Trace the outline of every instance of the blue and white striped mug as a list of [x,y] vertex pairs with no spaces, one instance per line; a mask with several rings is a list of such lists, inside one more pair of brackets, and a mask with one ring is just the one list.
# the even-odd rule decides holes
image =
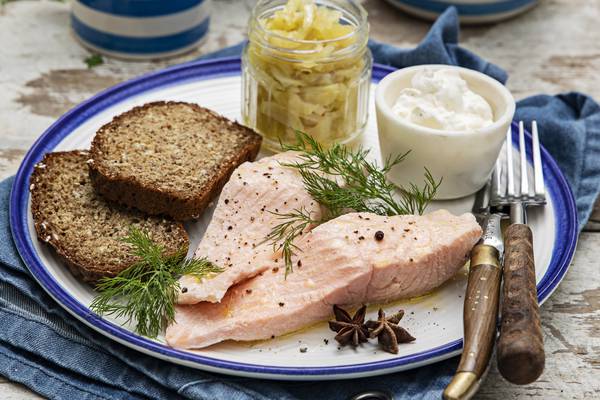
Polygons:
[[198,46],[206,37],[209,29],[211,0],[73,0],[72,5],[71,24],[76,37],[87,47],[102,54],[127,59],[152,59],[172,56],[186,52]]

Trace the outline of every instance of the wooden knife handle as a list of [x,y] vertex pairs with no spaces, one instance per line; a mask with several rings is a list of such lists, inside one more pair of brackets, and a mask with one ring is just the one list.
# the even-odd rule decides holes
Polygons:
[[499,371],[505,379],[516,384],[527,384],[536,380],[543,371],[545,363],[545,357],[537,297],[532,235],[531,229],[527,225],[521,224],[513,224],[508,227],[505,236],[504,280],[503,296],[501,308],[501,322],[500,335],[497,346],[497,358]]
[[498,250],[491,246],[479,244],[472,250],[471,261],[464,307],[463,321],[464,327],[464,347],[458,370],[460,372],[473,372],[480,378],[489,364],[496,333],[500,285],[502,272],[500,267]]
[[484,373],[490,360],[495,339],[497,322],[500,286],[502,274],[498,250],[490,245],[477,244],[471,252],[471,262],[468,279],[463,318],[464,334],[464,347],[456,374],[443,393],[444,400],[458,400],[470,398],[477,388],[480,379]]

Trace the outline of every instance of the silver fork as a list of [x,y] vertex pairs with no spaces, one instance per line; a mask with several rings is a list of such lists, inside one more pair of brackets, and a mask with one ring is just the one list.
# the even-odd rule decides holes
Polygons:
[[[492,176],[492,192],[490,201],[492,206],[500,207],[515,204],[520,204],[524,206],[531,205],[542,205],[546,204],[546,200],[545,187],[541,157],[540,145],[537,122],[533,121],[531,127],[532,139],[533,171],[534,184],[532,192],[529,184],[528,167],[525,138],[523,121],[519,121],[519,165],[520,173],[519,177],[520,181],[518,192],[515,184],[516,180],[514,168],[512,140],[512,127],[507,132],[505,149],[506,153],[504,159],[500,156],[496,163],[496,167]],[[522,218],[526,218],[525,211],[521,210]]]
[[532,121],[533,189],[529,182],[527,155],[523,120],[519,124],[519,167],[520,171],[517,183],[513,158],[512,133],[511,129],[507,132],[506,145],[506,154],[503,160],[498,160],[492,179],[492,192],[490,202],[494,207],[510,207],[510,224],[505,233],[504,242],[505,246],[503,276],[503,297],[501,301],[501,321],[500,334],[497,345],[497,358],[499,371],[508,381],[518,384],[526,384],[535,381],[542,373],[545,362],[545,358],[537,298],[532,232],[527,223],[527,206],[543,206],[546,202],[545,186],[543,175],[538,129],[536,121]]

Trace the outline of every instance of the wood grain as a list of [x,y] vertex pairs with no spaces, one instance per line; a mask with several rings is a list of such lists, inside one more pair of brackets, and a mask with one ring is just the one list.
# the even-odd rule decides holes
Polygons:
[[528,384],[533,382],[542,374],[545,363],[545,356],[537,298],[532,230],[526,225],[520,224],[513,224],[508,227],[505,234],[505,252],[503,276],[503,296],[501,306],[501,327],[497,345],[497,352],[498,368],[504,378],[515,384]]
[[[169,65],[189,60],[208,52],[237,43],[245,37],[246,19],[255,0],[215,0],[213,4],[213,20],[208,40],[202,48],[187,55],[166,61],[129,63],[105,58],[105,63],[88,71],[83,60],[90,54],[75,42],[68,29],[68,2],[46,1],[15,1],[0,7],[0,61],[0,179],[14,174],[25,151],[64,109],[85,99],[113,83]],[[574,90],[588,93],[600,100],[600,2],[587,0],[543,0],[531,12],[504,23],[477,27],[464,27],[461,32],[461,44],[506,69],[510,75],[508,86],[517,99],[539,93],[555,93]],[[541,319],[547,357],[545,371],[535,384],[523,386],[510,385],[500,375],[494,363],[476,398],[483,400],[508,399],[565,399],[600,398],[600,269],[598,265],[600,233],[583,233],[579,240],[577,252],[568,275],[553,295],[541,308]],[[382,0],[364,0],[369,14],[373,38],[402,46],[413,46],[421,40],[431,24],[403,15]],[[39,399],[36,395],[19,385],[0,381],[0,399]],[[596,221],[588,225],[589,229],[600,230],[600,206],[591,217]],[[65,83],[63,77],[73,70],[72,82]]]
[[[465,330],[464,336],[465,343],[458,370],[462,372],[473,372],[478,377],[482,376],[489,363],[496,334],[496,327],[501,278],[502,274],[498,259],[498,252],[495,248],[485,245],[477,245],[472,252],[463,317]],[[486,263],[489,259],[493,259],[490,263]]]
[[0,376],[0,397],[3,400],[33,400],[41,399],[43,398],[31,391],[26,387],[22,385],[8,381],[4,378]]

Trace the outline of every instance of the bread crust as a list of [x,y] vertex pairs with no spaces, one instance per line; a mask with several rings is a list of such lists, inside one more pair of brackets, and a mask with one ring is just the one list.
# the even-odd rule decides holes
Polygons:
[[[168,215],[176,220],[181,221],[198,218],[208,206],[211,200],[218,196],[222,188],[230,177],[235,168],[244,162],[254,160],[259,152],[262,140],[261,136],[249,128],[232,121],[212,111],[191,103],[158,101],[139,106],[117,116],[110,122],[101,127],[96,134],[91,145],[89,168],[91,181],[97,191],[110,200],[128,206],[136,208],[152,215]],[[127,177],[107,168],[103,162],[102,150],[106,136],[110,129],[126,122],[127,118],[138,115],[153,106],[185,105],[200,113],[209,113],[213,118],[243,131],[247,134],[248,140],[233,157],[226,161],[202,188],[194,193],[183,197],[179,192],[144,183],[134,177]]]
[[[48,168],[53,166],[57,159],[64,157],[78,157],[83,162],[89,158],[89,152],[81,150],[47,153],[41,162],[36,164],[30,178],[31,208],[35,229],[39,240],[50,245],[75,277],[91,284],[97,283],[102,277],[112,277],[133,264],[137,259],[133,256],[127,256],[119,265],[98,263],[90,264],[81,259],[73,252],[68,243],[61,241],[56,231],[58,227],[52,226],[47,217],[47,212],[41,202],[43,194],[38,192],[49,181],[45,175]],[[177,248],[170,249],[167,254],[174,254],[176,250],[182,247],[189,248],[189,238],[185,229],[181,223],[169,222],[174,226],[173,234],[178,244]],[[115,205],[115,212],[123,207]],[[135,214],[141,214],[138,210]]]

